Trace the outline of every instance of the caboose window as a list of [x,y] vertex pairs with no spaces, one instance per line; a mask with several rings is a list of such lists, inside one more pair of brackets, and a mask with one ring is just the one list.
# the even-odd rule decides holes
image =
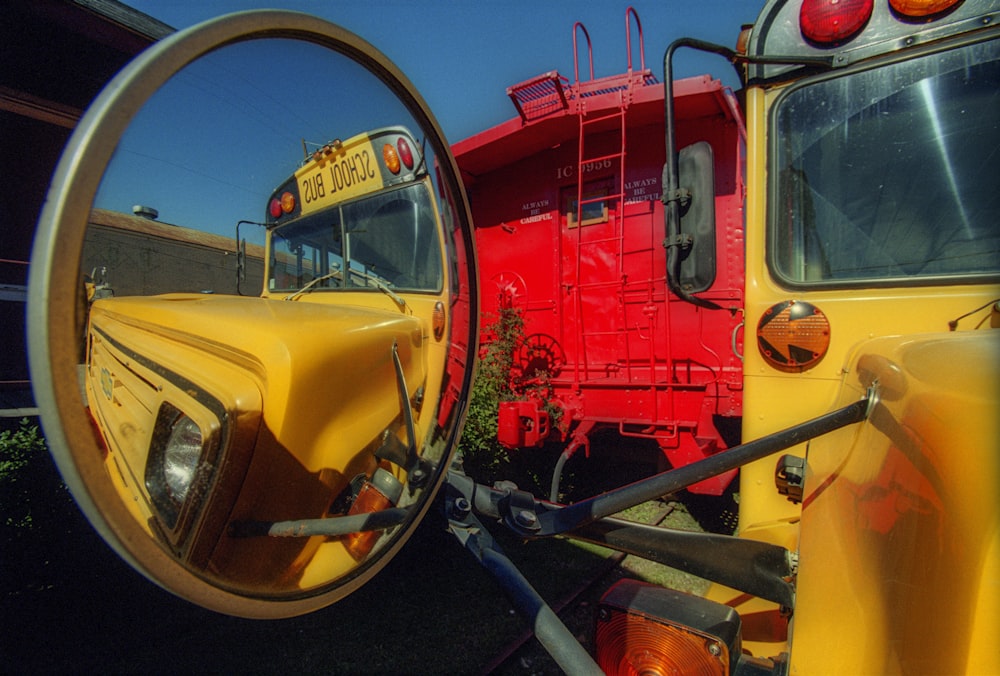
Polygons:
[[775,105],[770,166],[769,264],[777,277],[791,286],[825,286],[898,285],[939,281],[977,281],[1000,274],[1000,197],[996,169],[1000,151],[1000,41],[995,40],[816,81],[791,90]]
[[[606,182],[585,184],[583,192],[582,226],[608,222],[608,198],[610,192],[610,185]],[[568,228],[577,228],[577,192],[574,188],[566,190],[563,199],[564,207],[563,211]]]

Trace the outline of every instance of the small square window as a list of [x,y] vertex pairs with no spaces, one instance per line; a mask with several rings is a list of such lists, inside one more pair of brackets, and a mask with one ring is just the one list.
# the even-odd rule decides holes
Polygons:
[[[608,197],[610,190],[607,182],[596,184],[589,184],[584,186],[583,195],[583,210],[582,225],[584,226],[607,222],[609,217]],[[563,211],[568,228],[577,228],[577,192],[575,187],[564,192],[563,205]]]

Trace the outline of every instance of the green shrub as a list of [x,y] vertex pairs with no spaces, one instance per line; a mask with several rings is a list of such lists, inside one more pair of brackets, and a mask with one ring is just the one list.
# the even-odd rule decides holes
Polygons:
[[17,430],[7,430],[0,432],[0,514],[5,525],[18,528],[30,528],[33,523],[29,494],[31,481],[29,477],[29,470],[33,462],[37,463],[39,455],[47,453],[47,447],[37,425],[30,424],[29,419],[22,419]]
[[524,321],[519,310],[514,308],[502,308],[494,321],[485,328],[487,339],[470,397],[467,416],[459,446],[466,472],[481,482],[492,484],[509,465],[508,451],[500,445],[497,439],[499,405],[501,401],[512,401],[516,396],[510,386],[515,353],[524,335]]

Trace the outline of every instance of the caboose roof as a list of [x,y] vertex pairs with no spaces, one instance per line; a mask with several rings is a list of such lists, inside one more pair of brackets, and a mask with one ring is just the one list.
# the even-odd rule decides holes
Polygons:
[[[466,182],[477,177],[568,141],[577,141],[580,131],[579,115],[582,111],[591,119],[616,112],[623,106],[627,107],[627,122],[630,127],[658,124],[662,127],[664,115],[663,88],[647,71],[572,84],[554,70],[508,88],[508,94],[514,103],[518,116],[454,144],[452,149]],[[705,75],[674,81],[675,113],[678,119],[713,116],[734,117],[734,111],[721,82]],[[609,128],[616,123],[609,119]]]

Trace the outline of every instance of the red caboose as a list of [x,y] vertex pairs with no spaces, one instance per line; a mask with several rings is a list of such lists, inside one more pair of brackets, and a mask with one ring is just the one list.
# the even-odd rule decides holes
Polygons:
[[[501,404],[498,440],[506,447],[534,447],[550,441],[567,444],[552,479],[555,501],[562,464],[579,448],[589,451],[588,435],[598,426],[611,426],[624,436],[654,439],[673,466],[680,466],[727,448],[726,433],[737,430],[741,414],[744,270],[742,153],[745,131],[733,94],[707,75],[675,82],[673,98],[678,121],[677,144],[682,152],[680,204],[683,214],[691,192],[715,197],[698,201],[700,225],[685,227],[695,216],[682,215],[682,233],[665,233],[662,179],[665,158],[663,86],[643,63],[633,71],[629,14],[635,18],[642,54],[642,32],[632,9],[625,14],[629,43],[628,69],[623,75],[594,79],[591,56],[590,79],[570,81],[553,71],[507,89],[519,116],[452,146],[469,193],[475,223],[484,316],[496,315],[503,306],[521,310],[526,336],[515,357],[515,369],[522,379],[543,371],[550,399],[563,413],[556,426],[535,395]],[[702,162],[714,167],[714,184],[686,184],[685,164]],[[720,495],[733,476],[725,476],[695,485],[693,491]],[[581,31],[591,48],[585,27],[574,25],[574,42]],[[668,258],[674,266],[668,277]]]

